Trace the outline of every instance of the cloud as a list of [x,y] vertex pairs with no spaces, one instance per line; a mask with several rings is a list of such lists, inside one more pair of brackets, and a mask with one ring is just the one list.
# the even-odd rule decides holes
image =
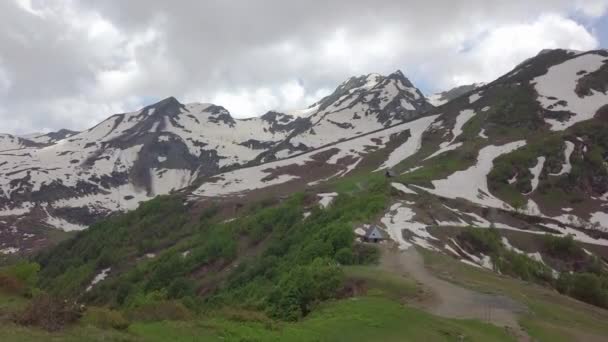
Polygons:
[[6,131],[19,133],[61,128],[84,129],[113,113],[137,109],[151,99],[160,99],[172,95],[185,102],[212,102],[226,107],[238,117],[260,115],[271,109],[285,110],[306,107],[350,76],[375,72],[386,74],[400,68],[417,84],[423,84],[428,92],[458,84],[492,79],[544,48],[559,47],[586,49],[598,47],[593,27],[578,21],[592,21],[606,14],[608,0],[543,0],[531,1],[439,0],[420,1],[386,0],[372,3],[364,0],[288,1],[283,0],[170,2],[162,0],[99,1],[87,0],[9,0],[0,2],[0,126]]
[[468,84],[481,81],[489,82],[512,69],[518,63],[536,54],[542,49],[561,48],[577,50],[590,50],[598,47],[598,41],[586,28],[572,20],[558,15],[548,14],[531,23],[523,24],[506,25],[489,31],[474,42],[469,50],[459,55],[458,59],[449,66],[450,68],[444,71],[444,77],[442,84],[448,87],[463,84]]

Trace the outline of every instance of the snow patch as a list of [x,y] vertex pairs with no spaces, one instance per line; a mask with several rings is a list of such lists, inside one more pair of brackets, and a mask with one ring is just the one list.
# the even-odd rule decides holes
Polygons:
[[510,208],[510,206],[501,200],[493,196],[489,191],[487,181],[487,175],[492,170],[493,164],[493,160],[501,155],[511,152],[525,145],[525,141],[517,141],[498,146],[491,145],[485,147],[480,150],[477,160],[477,164],[466,170],[456,172],[444,179],[440,180],[436,180],[432,182],[434,189],[430,189],[418,186],[420,188],[436,195],[448,198],[462,198],[485,207],[506,208]]
[[569,141],[565,141],[566,147],[564,153],[564,163],[560,172],[556,173],[550,173],[551,176],[558,176],[570,173],[572,166],[570,160],[570,158],[574,150],[575,146],[575,144]]
[[402,130],[409,129],[410,135],[407,141],[392,151],[387,159],[376,171],[386,168],[391,168],[413,155],[420,149],[422,137],[423,134],[438,116],[439,115],[431,116],[422,118],[405,124],[401,126]]
[[14,254],[18,252],[19,252],[20,249],[15,247],[8,247],[0,249],[0,254],[8,255],[9,254]]
[[484,139],[488,139],[488,137],[485,132],[485,129],[482,128],[479,133],[478,136]]
[[105,269],[104,269],[95,276],[88,287],[86,288],[86,292],[88,292],[98,283],[102,281],[107,278],[109,271],[110,273],[111,268],[107,268]]
[[482,97],[479,93],[475,93],[469,96],[469,104],[472,104],[477,101]]
[[338,196],[338,193],[334,192],[330,193],[320,193],[316,195],[319,197],[320,197],[319,204],[322,208],[327,208],[333,201],[336,196]]
[[393,182],[392,184],[391,182],[392,187],[406,194],[418,194],[406,186],[404,184],[398,183]]
[[[438,240],[425,230],[427,225],[414,221],[415,212],[410,208],[406,206],[406,202],[397,202],[391,206],[389,210],[381,220],[381,222],[386,228],[391,239],[399,244],[399,249],[406,249],[410,247],[414,244],[427,249],[438,250],[428,241]],[[407,242],[403,236],[403,232],[405,229],[411,232],[413,236]]]
[[[550,125],[552,130],[557,131],[564,130],[578,122],[584,121],[592,118],[598,110],[608,102],[608,95],[591,89],[591,96],[580,97],[576,94],[575,89],[580,78],[584,76],[577,73],[583,70],[589,73],[596,71],[608,60],[606,57],[593,53],[578,56],[562,63],[549,68],[546,74],[537,77],[531,81],[539,95],[537,101],[546,109],[554,111],[569,111],[574,115],[564,121],[546,118],[545,121]],[[559,102],[564,100],[566,103]]]
[[536,190],[539,184],[539,181],[540,175],[543,169],[546,158],[543,156],[537,158],[537,164],[533,167],[529,169],[533,176],[531,183],[532,188],[530,192],[526,194],[530,194]]

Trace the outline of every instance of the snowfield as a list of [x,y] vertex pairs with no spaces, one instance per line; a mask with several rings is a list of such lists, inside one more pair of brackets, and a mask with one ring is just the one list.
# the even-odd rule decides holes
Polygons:
[[431,124],[437,117],[437,115],[433,116],[425,117],[399,126],[404,130],[408,129],[410,133],[410,136],[407,141],[398,147],[391,153],[387,159],[376,171],[387,168],[391,168],[415,154],[420,149],[422,136],[424,132],[428,129]]
[[493,160],[501,155],[508,153],[525,146],[525,141],[516,141],[500,146],[489,145],[480,150],[477,160],[477,164],[466,170],[456,172],[445,179],[432,181],[434,189],[418,187],[438,196],[449,198],[462,198],[485,207],[506,208],[510,208],[510,206],[501,200],[495,197],[489,192],[487,182],[487,177],[493,166]]
[[463,133],[462,129],[465,124],[476,115],[475,110],[467,109],[460,112],[458,116],[456,117],[454,126],[451,131],[452,139],[448,142],[442,142],[439,146],[439,150],[438,150],[426,158],[425,160],[431,159],[448,151],[456,149],[462,146],[462,142],[456,143],[453,142]]
[[[579,122],[591,119],[601,107],[608,103],[608,95],[591,89],[591,96],[580,97],[574,92],[579,79],[584,76],[577,74],[582,71],[586,71],[585,74],[593,72],[599,69],[608,59],[598,54],[589,53],[580,55],[561,64],[550,67],[545,75],[540,76],[531,81],[539,95],[537,101],[546,109],[556,111],[569,111],[574,115],[562,122],[554,119],[546,118],[545,121],[550,125],[552,130],[557,131],[564,130]],[[559,102],[564,100],[566,104]]]
[[[392,127],[388,129],[362,136],[290,158],[276,161],[256,166],[223,173],[213,177],[201,185],[192,195],[208,197],[232,195],[280,184],[301,178],[300,175],[285,173],[280,170],[290,166],[304,167],[308,164],[315,162],[314,156],[324,153],[332,153],[325,163],[332,165],[338,165],[340,161],[349,158],[355,161],[345,167],[349,171],[355,163],[359,163],[361,157],[374,150],[384,148],[394,134],[400,133],[409,128],[414,135],[413,128],[426,128],[435,119],[431,117],[425,117],[415,121]],[[393,151],[380,169],[397,163],[415,153],[419,147],[418,139],[410,137],[408,141]]]
[[[402,202],[397,202],[391,206],[389,210],[381,220],[381,222],[385,227],[391,239],[399,244],[400,249],[407,249],[413,245],[417,245],[427,249],[437,250],[434,246],[429,243],[430,240],[437,240],[431,234],[426,231],[427,226],[414,220],[415,212],[407,206],[414,203]],[[404,229],[410,231],[414,236],[407,240],[403,236]]]

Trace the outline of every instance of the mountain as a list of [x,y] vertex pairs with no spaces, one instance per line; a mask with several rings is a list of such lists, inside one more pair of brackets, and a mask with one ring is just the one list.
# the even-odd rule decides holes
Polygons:
[[[409,200],[395,203],[400,210],[388,211],[382,223],[395,239],[405,245],[416,244],[430,248],[436,240],[423,229],[404,232],[414,227],[447,226],[497,227],[506,231],[533,234],[572,234],[592,250],[608,245],[608,151],[606,111],[608,78],[605,72],[608,55],[606,51],[573,52],[564,50],[550,50],[526,61],[499,79],[456,98],[439,108],[428,111],[421,118],[279,161],[222,173],[206,179],[190,196],[192,201],[240,198],[250,199],[265,196],[284,196],[298,189],[332,188],[322,184],[335,182],[340,177],[356,177],[382,170],[391,170],[393,187]],[[449,243],[431,248],[447,251],[457,247]],[[434,199],[424,207],[416,204],[430,199]],[[360,81],[355,85],[367,84]]]
[[458,86],[449,90],[431,95],[426,100],[434,106],[438,107],[448,102],[466,94],[472,92],[472,91],[485,85],[485,83],[474,83],[474,84]]
[[[336,331],[337,320],[347,315],[357,334],[371,326],[368,321],[395,321],[411,330],[420,325],[407,322],[424,317],[424,333],[435,332],[482,340],[540,340],[558,333],[574,340],[605,340],[608,331],[602,323],[608,316],[608,75],[608,50],[577,52],[558,49],[543,51],[491,83],[474,88],[436,108],[399,72],[388,76],[370,75],[349,79],[327,97],[295,115],[270,112],[259,118],[236,120],[223,107],[207,104],[181,104],[172,97],[134,113],[118,114],[90,129],[47,146],[28,146],[29,142],[7,137],[3,165],[6,171],[20,160],[28,171],[9,182],[4,219],[15,239],[3,238],[2,253],[28,253],[25,248],[44,249],[32,259],[39,264],[18,263],[16,275],[34,273],[39,287],[62,303],[84,303],[116,320],[123,311],[139,327],[152,320],[161,331],[189,330],[166,322],[193,318],[192,329],[210,329],[212,336],[248,327],[243,334],[288,334],[296,326],[326,324],[326,331]],[[88,215],[78,216],[85,207],[88,213],[99,210],[91,227],[71,237],[42,235],[49,244],[66,239],[50,248],[25,228],[49,221],[64,229]],[[55,317],[34,305],[15,321],[36,326],[33,316]],[[427,313],[415,311],[410,304],[430,292],[442,300],[423,306]],[[373,324],[373,340],[384,330],[384,324]],[[71,168],[58,170],[73,157],[76,161]],[[463,319],[480,320],[474,325],[461,326]],[[122,215],[117,210],[138,206]],[[149,198],[176,189],[170,195]],[[457,284],[476,284],[471,289]],[[204,318],[191,312],[205,312]]]
[[271,150],[275,157],[282,158],[304,151],[321,147],[339,140],[351,138],[355,136],[389,127],[395,124],[417,118],[423,113],[433,108],[428,102],[422,93],[405,77],[401,71],[397,71],[387,76],[383,76],[375,74],[351,78],[343,83],[332,93],[311,106],[304,111],[310,121],[310,127],[296,132],[277,148]]
[[[371,75],[351,78],[338,87],[334,93],[314,104],[308,116],[297,116],[275,112],[269,112],[259,117],[235,120],[224,107],[211,104],[183,104],[171,97],[132,113],[116,114],[84,132],[61,131],[24,137],[1,135],[0,170],[0,214],[4,232],[12,232],[3,238],[6,245],[19,244],[23,250],[30,249],[28,241],[22,242],[21,236],[38,235],[48,227],[66,230],[82,230],[99,219],[115,212],[134,209],[142,201],[180,189],[223,172],[288,157],[363,135],[418,117],[432,106],[427,103],[424,97],[400,71],[387,76]],[[340,164],[347,164],[345,159],[339,159]],[[380,134],[378,139],[390,140]]]

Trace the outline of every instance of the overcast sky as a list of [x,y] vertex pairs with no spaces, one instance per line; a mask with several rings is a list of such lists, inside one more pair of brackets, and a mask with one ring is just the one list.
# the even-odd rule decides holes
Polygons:
[[65,128],[86,129],[114,113],[131,111],[171,95],[183,102],[211,102],[228,108],[235,117],[256,116],[272,109],[286,110],[306,107],[350,76],[375,72],[386,74],[399,69],[426,94],[463,84],[492,80],[544,48],[566,48],[584,50],[606,47],[608,42],[608,0],[435,0],[419,1],[397,0],[338,0],[334,1],[240,0],[169,1],[159,0],[1,0],[0,8],[0,131],[19,134]]

